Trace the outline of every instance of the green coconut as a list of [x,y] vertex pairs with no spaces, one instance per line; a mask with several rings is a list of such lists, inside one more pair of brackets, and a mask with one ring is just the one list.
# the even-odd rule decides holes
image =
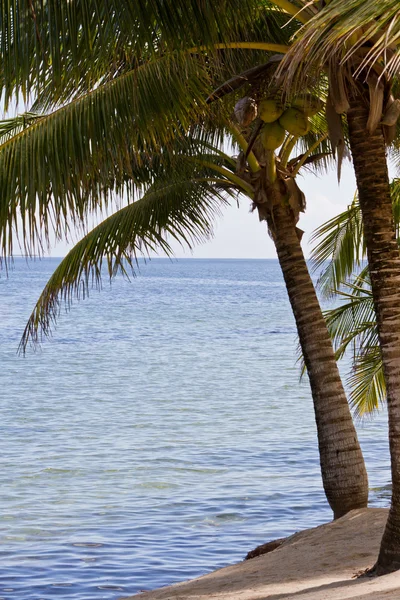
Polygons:
[[306,134],[309,130],[310,126],[307,116],[304,112],[294,108],[287,108],[279,119],[279,124],[287,131],[291,134],[297,136],[302,136]]
[[271,123],[277,120],[283,113],[284,109],[276,100],[270,99],[265,99],[260,102],[258,109],[258,116],[266,123]]
[[318,113],[322,109],[324,105],[322,101],[317,97],[311,94],[304,94],[298,96],[294,98],[291,104],[292,108],[302,111],[306,116],[312,116]]
[[281,126],[278,121],[270,123],[266,123],[263,127],[260,134],[260,140],[265,150],[275,150],[283,144],[285,137],[285,130]]

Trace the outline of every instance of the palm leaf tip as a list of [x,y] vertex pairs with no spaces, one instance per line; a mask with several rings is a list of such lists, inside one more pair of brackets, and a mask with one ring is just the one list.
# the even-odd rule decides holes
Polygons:
[[[134,273],[139,256],[146,256],[160,251],[171,257],[173,253],[170,241],[174,240],[190,248],[212,236],[215,218],[220,214],[221,208],[227,204],[227,190],[219,191],[217,186],[202,178],[194,178],[176,182],[166,181],[153,185],[142,198],[118,211],[106,219],[78,242],[61,262],[46,285],[30,317],[22,337],[19,349],[24,354],[29,343],[35,346],[51,334],[52,329],[58,318],[62,304],[70,308],[73,298],[83,298],[88,294],[91,287],[100,287],[104,273],[102,267],[105,261],[110,280],[119,273],[127,275],[129,271]],[[177,176],[173,172],[170,177]]]
[[379,345],[375,345],[369,347],[366,351],[358,355],[353,366],[352,372],[348,379],[348,383],[351,389],[350,396],[350,402],[356,416],[360,418],[374,413],[380,409],[386,400],[386,387],[382,365],[382,359]]
[[338,307],[324,312],[328,329],[335,346],[337,359],[341,358],[346,354],[351,352],[352,367],[351,372],[347,380],[350,390],[350,403],[356,416],[361,418],[378,410],[386,398],[386,391],[382,368],[382,364],[375,318],[373,300],[367,271],[369,267],[365,267],[352,283],[346,283],[347,291],[337,292],[345,300]]
[[360,267],[365,256],[365,247],[363,234],[361,211],[356,195],[347,209],[324,224],[314,231],[310,241],[317,242],[311,253],[311,260],[314,271],[323,268],[319,276],[318,285],[325,297],[331,297],[339,291],[356,269]]

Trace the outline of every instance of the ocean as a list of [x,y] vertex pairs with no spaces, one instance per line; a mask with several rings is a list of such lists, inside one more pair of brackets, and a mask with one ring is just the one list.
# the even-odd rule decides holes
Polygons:
[[[69,313],[62,308],[54,333],[36,352],[29,348],[25,357],[16,354],[20,338],[35,301],[60,259],[28,261],[18,257],[7,277],[3,270],[0,280],[0,429],[0,531],[0,600],[110,600],[191,578],[240,560],[256,545],[332,519],[321,485],[312,402],[307,379],[299,382],[296,331],[279,266],[276,260],[181,260],[155,259],[141,264],[139,276],[129,281],[118,276],[110,286],[105,277],[102,291],[93,290],[88,299],[74,302]],[[386,411],[357,423],[370,479],[370,500],[372,506],[389,506],[390,480]]]

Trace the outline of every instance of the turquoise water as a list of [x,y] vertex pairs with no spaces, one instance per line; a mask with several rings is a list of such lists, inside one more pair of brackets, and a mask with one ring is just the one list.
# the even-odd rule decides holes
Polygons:
[[[112,599],[193,577],[239,560],[255,545],[331,519],[321,487],[312,406],[307,382],[299,384],[294,323],[276,260],[154,260],[142,267],[140,276],[130,283],[120,278],[83,302],[75,303],[68,314],[62,309],[57,329],[39,352],[29,351],[25,359],[16,355],[19,339],[34,302],[58,261],[54,259],[32,262],[17,259],[10,275],[0,279],[1,416],[0,523],[0,599],[14,600],[65,599]],[[385,413],[358,426],[369,473],[373,506],[388,505],[389,466]]]

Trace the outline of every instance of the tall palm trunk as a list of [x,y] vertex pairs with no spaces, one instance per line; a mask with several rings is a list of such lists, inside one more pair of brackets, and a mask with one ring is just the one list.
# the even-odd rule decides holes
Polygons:
[[368,496],[368,479],[362,454],[344,390],[340,377],[326,325],[303,254],[294,215],[290,207],[281,202],[275,202],[272,209],[264,210],[262,205],[258,207],[260,218],[267,220],[269,228],[272,233],[295,319],[301,346],[311,386],[317,428],[323,486],[329,503],[336,519],[353,509],[367,506]]
[[386,380],[392,479],[393,486],[391,507],[378,558],[375,568],[378,575],[400,569],[400,257],[395,233],[386,157],[385,143],[381,126],[371,136],[367,132],[368,107],[361,96],[351,98],[351,105],[348,114],[349,136],[357,182],[360,206],[362,210],[364,233],[368,257],[372,291],[375,307],[385,380]]

